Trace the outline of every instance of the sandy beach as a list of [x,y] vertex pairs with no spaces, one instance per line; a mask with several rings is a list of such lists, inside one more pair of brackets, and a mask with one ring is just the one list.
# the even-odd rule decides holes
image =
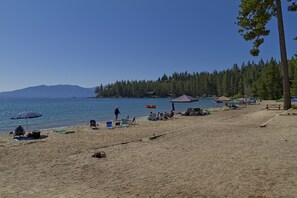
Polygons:
[[[265,105],[270,101],[265,101],[258,105],[250,105],[240,110],[231,110],[227,111],[217,110],[206,116],[187,117],[181,116],[165,121],[146,121],[138,120],[136,125],[121,128],[107,129],[102,123],[97,130],[92,130],[87,124],[80,126],[67,127],[66,130],[74,130],[76,133],[66,134],[53,133],[49,130],[41,132],[45,138],[35,140],[13,141],[10,134],[0,135],[0,197],[146,197],[281,197],[297,197],[297,115],[292,114],[297,110],[291,110],[287,113],[280,115],[284,110],[266,110]],[[91,156],[97,151],[102,151],[106,152],[106,158],[95,158]],[[272,118],[265,128],[259,126]]]

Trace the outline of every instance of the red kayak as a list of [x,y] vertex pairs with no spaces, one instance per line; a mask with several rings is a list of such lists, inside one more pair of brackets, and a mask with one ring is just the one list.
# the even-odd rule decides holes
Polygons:
[[156,107],[156,105],[146,105],[146,108],[151,108],[155,109]]

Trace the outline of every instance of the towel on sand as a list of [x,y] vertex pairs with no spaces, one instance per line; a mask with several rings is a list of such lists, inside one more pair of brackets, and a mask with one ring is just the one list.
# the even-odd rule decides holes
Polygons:
[[16,141],[29,140],[33,140],[33,137],[27,137],[23,136],[25,137],[15,137],[12,139]]

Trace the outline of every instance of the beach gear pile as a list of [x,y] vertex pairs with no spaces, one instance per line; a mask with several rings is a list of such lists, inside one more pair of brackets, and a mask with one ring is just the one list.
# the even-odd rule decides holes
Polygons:
[[166,120],[173,117],[174,116],[174,112],[172,110],[171,113],[166,112],[162,113],[163,112],[158,112],[158,114],[151,112],[150,113],[148,117],[148,120],[152,121],[161,120]]
[[181,115],[186,116],[202,116],[210,114],[210,111],[201,109],[199,108],[188,108],[186,112]]
[[94,152],[95,153],[91,156],[93,157],[98,158],[106,158],[106,153],[103,151],[98,151]]
[[42,138],[45,136],[41,137],[41,131],[39,130],[34,130],[30,132],[25,133],[27,132],[23,129],[23,127],[22,126],[18,126],[11,134],[15,135],[13,136],[13,140],[19,141],[23,140],[27,140],[38,139]]

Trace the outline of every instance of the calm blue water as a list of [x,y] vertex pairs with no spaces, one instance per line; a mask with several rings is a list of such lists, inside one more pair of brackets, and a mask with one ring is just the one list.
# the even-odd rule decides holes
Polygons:
[[[114,110],[118,105],[121,112],[119,118],[124,118],[128,115],[133,118],[134,116],[139,117],[148,115],[150,111],[157,112],[171,111],[171,103],[169,98],[161,99],[154,99],[150,98],[142,99],[115,99],[79,98],[53,99],[49,98],[32,99],[6,99],[2,98],[0,101],[0,133],[3,133],[14,130],[16,126],[21,125],[26,127],[26,120],[15,120],[9,119],[14,115],[20,112],[29,111],[38,112],[44,116],[37,118],[28,119],[29,126],[29,130],[39,129],[82,124],[87,124],[92,118],[98,122],[114,119]],[[208,99],[201,99],[197,102],[186,104],[175,104],[176,111],[184,111],[189,107],[209,108],[214,106],[212,99],[206,98]],[[154,109],[145,109],[146,104],[150,105],[154,104],[158,108]]]

